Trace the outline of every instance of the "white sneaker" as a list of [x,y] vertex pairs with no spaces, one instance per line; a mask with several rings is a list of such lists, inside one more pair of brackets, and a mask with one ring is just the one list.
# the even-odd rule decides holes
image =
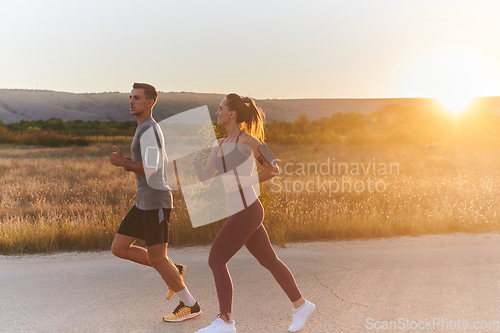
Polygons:
[[300,307],[296,309],[293,309],[293,322],[289,329],[290,332],[296,332],[300,330],[304,325],[308,318],[310,314],[312,314],[315,309],[315,305],[309,301],[305,300],[305,303]]
[[212,324],[208,326],[197,331],[196,333],[236,333],[235,324],[234,320],[231,324],[226,323],[223,319],[219,318],[217,318]]

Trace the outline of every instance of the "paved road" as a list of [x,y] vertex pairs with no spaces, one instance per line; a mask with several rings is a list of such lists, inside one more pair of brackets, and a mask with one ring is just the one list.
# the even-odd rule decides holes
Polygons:
[[[465,234],[358,241],[324,242],[289,245],[285,248],[276,248],[278,255],[291,269],[304,295],[318,306],[302,332],[369,332],[393,320],[393,329],[378,331],[415,332],[417,325],[430,331],[451,332],[468,325],[468,331],[492,332],[500,329],[473,330],[473,324],[487,326],[489,321],[500,321],[500,250],[500,235],[496,233],[484,234]],[[166,288],[159,276],[154,270],[115,258],[109,253],[70,253],[14,257],[0,257],[0,332],[193,332],[209,324],[218,313],[214,283],[207,261],[209,246],[169,250],[170,258],[189,265],[189,272],[186,282],[193,294],[201,302],[203,315],[196,319],[181,323],[165,323],[160,319],[177,305],[178,297],[170,301],[165,300]],[[229,264],[235,288],[235,316],[238,332],[286,332],[290,323],[291,309],[286,297],[268,272],[259,266],[246,250],[241,250]]]

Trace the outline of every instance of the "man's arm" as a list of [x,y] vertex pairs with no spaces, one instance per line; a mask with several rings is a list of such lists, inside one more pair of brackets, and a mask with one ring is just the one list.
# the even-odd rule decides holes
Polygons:
[[114,166],[123,167],[125,171],[129,171],[132,172],[145,175],[142,161],[135,161],[137,162],[132,161],[130,157],[124,157],[119,149],[115,146],[114,145],[115,152],[112,153],[110,157],[110,161]]

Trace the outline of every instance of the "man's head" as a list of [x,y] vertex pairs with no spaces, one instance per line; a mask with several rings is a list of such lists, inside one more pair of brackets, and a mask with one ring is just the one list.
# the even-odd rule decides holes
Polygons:
[[158,94],[155,87],[149,84],[143,83],[134,83],[133,88],[129,96],[130,100],[130,110],[132,115],[139,116],[145,113],[150,114],[154,105],[156,102]]

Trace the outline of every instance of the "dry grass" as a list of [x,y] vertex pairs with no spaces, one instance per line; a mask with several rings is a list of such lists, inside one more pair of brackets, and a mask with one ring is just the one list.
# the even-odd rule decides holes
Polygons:
[[[135,202],[136,194],[135,176],[110,165],[108,156],[113,150],[111,144],[102,144],[84,148],[33,148],[6,146],[0,146],[0,253],[26,253],[49,252],[59,250],[85,250],[108,249],[123,218]],[[172,213],[171,244],[196,244],[209,242],[216,234],[221,222],[196,230],[191,229],[189,218],[181,194],[174,191],[174,204],[176,208]],[[130,155],[127,145],[119,146],[124,153]]]
[[108,247],[113,238],[116,222],[133,203],[134,197],[134,182],[133,175],[117,172],[106,160],[97,147],[83,148],[35,149],[18,149],[0,150],[0,169],[1,203],[0,248],[2,252],[43,252],[61,249],[87,249]]
[[[290,173],[300,168],[299,163],[315,163],[319,166],[330,158],[330,162],[364,165],[371,163],[399,163],[399,174],[386,175],[323,175],[312,173],[303,175],[282,175],[272,183],[268,182],[265,187],[268,194],[265,224],[273,242],[283,244],[289,241],[383,237],[406,235],[435,234],[460,231],[473,232],[499,230],[500,157],[497,148],[467,149],[443,147],[432,150],[421,148],[374,148],[318,145],[306,147],[274,146],[273,151],[282,159],[281,166],[291,163],[286,170]],[[47,252],[59,250],[87,250],[108,249],[121,220],[135,201],[135,177],[110,165],[108,159],[113,147],[109,143],[82,148],[41,148],[33,149],[0,145],[0,253],[18,253]],[[180,193],[174,192],[174,206],[170,243],[174,245],[206,244],[212,241],[223,221],[195,229],[191,228],[187,213]],[[353,182],[382,181],[386,186],[385,191],[361,192],[328,193],[328,182],[341,179]],[[299,189],[310,180],[310,193],[305,190],[285,192],[284,187],[285,180]],[[318,191],[318,181],[327,185]],[[127,145],[121,145],[122,151],[127,152]],[[282,191],[278,192],[277,184],[281,184]]]
[[[397,149],[393,148],[372,148],[336,146],[324,147],[317,146],[308,152],[298,152],[283,149],[280,153],[283,163],[324,163],[330,157],[338,162],[365,164],[372,163],[399,163],[399,175],[347,175],[343,172],[345,179],[353,182],[362,181],[366,184],[369,176],[372,181],[383,181],[386,185],[385,192],[360,192],[330,193],[323,191],[308,194],[305,190],[299,193],[292,192],[275,195],[274,210],[266,212],[269,229],[278,242],[326,239],[346,239],[446,233],[453,232],[482,232],[500,230],[500,180],[498,148],[478,148],[470,149],[455,147],[443,147],[431,150],[418,147]],[[317,182],[318,175],[312,174],[303,176],[288,176],[288,180],[306,182],[311,179]],[[321,181],[326,180],[338,179],[342,176],[320,176]],[[287,176],[282,176],[282,185]]]

